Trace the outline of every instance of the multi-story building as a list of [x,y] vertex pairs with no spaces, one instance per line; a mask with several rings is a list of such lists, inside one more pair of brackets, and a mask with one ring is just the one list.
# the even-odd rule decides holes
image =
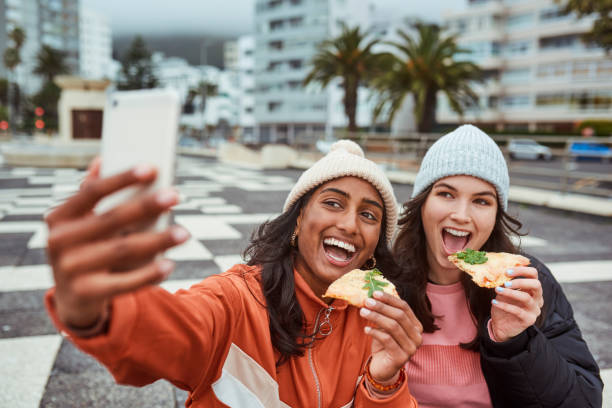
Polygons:
[[65,61],[71,73],[78,73],[80,68],[79,59],[79,0],[38,0],[39,15],[39,27],[40,43],[44,45],[48,45],[65,53]]
[[254,113],[255,107],[255,79],[254,75],[255,61],[254,53],[255,47],[255,38],[252,36],[241,36],[236,40],[225,43],[224,54],[224,64],[225,70],[231,74],[236,90],[234,94],[234,102],[238,109],[238,116],[237,125],[240,131],[240,137],[245,141],[251,141],[254,139],[255,119]]
[[[26,38],[24,43],[20,51],[20,56],[22,61],[17,67],[11,81],[19,84],[21,91],[29,94],[37,91],[41,83],[40,79],[31,73],[36,65],[36,55],[39,51],[40,45],[38,6],[38,0],[0,0],[0,55],[4,55],[5,48],[12,46],[8,38],[8,34],[16,27],[20,27],[24,31]],[[9,78],[9,72],[2,62],[0,64],[0,77]]]
[[93,79],[99,79],[106,78],[113,79],[112,50],[112,37],[108,17],[104,14],[82,6],[80,12],[79,30],[80,52],[80,75],[86,78]]
[[[473,52],[465,57],[480,65],[485,73],[485,83],[475,86],[479,96],[479,105],[467,111],[462,120],[488,125],[495,125],[498,129],[568,131],[572,129],[576,122],[586,119],[610,118],[612,111],[612,61],[600,47],[583,42],[581,35],[591,30],[593,18],[577,19],[574,15],[563,16],[554,0],[469,0],[469,7],[464,11],[447,15],[445,20],[451,31],[459,35],[459,44]],[[449,109],[444,97],[440,97],[437,119],[441,123],[456,123],[461,119]]]
[[[21,50],[21,63],[16,69],[15,78],[22,91],[28,94],[38,91],[42,81],[33,71],[37,63],[36,58],[43,43],[66,53],[66,62],[72,73],[79,73],[79,0],[0,0],[0,54],[3,54],[5,49],[11,45],[8,38],[8,33],[16,26],[20,27],[25,31],[26,39]],[[0,76],[7,77],[8,73],[4,65],[0,63]]]
[[339,22],[343,21],[350,26],[359,25],[367,28],[369,19],[369,6],[366,0],[256,0],[255,25],[255,105],[256,137],[263,142],[274,141],[292,141],[303,132],[330,132],[333,127],[332,119],[336,105],[334,95],[340,92],[336,83],[322,90],[316,86],[303,88],[302,83],[311,67],[310,63],[317,51],[317,45],[323,41],[339,34],[341,30]]

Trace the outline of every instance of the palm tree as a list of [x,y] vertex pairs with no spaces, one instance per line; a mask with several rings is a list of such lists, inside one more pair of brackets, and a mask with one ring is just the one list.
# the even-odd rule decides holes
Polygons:
[[65,61],[66,53],[60,50],[55,49],[48,45],[43,45],[36,57],[37,63],[33,72],[42,76],[46,82],[53,82],[53,78],[58,75],[70,73],[70,69]]
[[390,42],[402,55],[396,57],[391,69],[376,79],[373,84],[378,91],[379,97],[374,113],[375,118],[386,112],[390,123],[401,106],[406,96],[412,94],[414,101],[414,111],[418,132],[430,132],[434,126],[437,103],[437,95],[439,91],[445,94],[452,109],[459,114],[463,114],[465,107],[477,103],[478,97],[471,87],[471,82],[481,80],[482,72],[473,62],[455,60],[456,55],[470,51],[459,48],[455,36],[443,36],[441,28],[437,25],[418,22],[412,25],[416,33],[416,38],[399,29],[398,34],[404,42]]
[[[8,35],[9,39],[13,41],[13,47],[7,47],[4,52],[3,59],[4,64],[11,73],[11,76],[14,76],[14,72],[17,66],[22,62],[20,54],[20,51],[26,38],[25,32],[19,27],[14,27]],[[8,115],[11,119],[13,102],[12,93],[13,87],[10,83],[10,78],[7,88],[7,99]]]
[[575,12],[578,18],[581,18],[588,15],[595,15],[596,17],[590,32],[586,33],[583,37],[586,41],[594,42],[601,46],[609,56],[612,51],[612,0],[555,0],[556,3],[561,5],[561,10],[564,14],[568,14]]
[[338,37],[324,41],[318,46],[318,51],[312,62],[312,68],[303,82],[304,87],[313,82],[325,87],[334,79],[341,78],[341,85],[344,91],[343,103],[345,113],[348,119],[348,130],[352,132],[357,131],[356,118],[356,112],[358,97],[358,88],[384,69],[385,59],[389,61],[390,55],[374,53],[371,49],[380,41],[377,39],[365,40],[369,33],[361,31],[360,27],[350,28],[341,22],[342,32]]
[[66,54],[65,52],[55,49],[47,45],[43,45],[36,57],[37,62],[33,72],[42,76],[44,80],[41,89],[32,98],[33,103],[37,106],[41,106],[45,112],[43,118],[46,125],[46,129],[56,129],[58,120],[57,105],[61,92],[60,88],[53,82],[54,77],[63,74],[68,74],[70,70],[69,66],[65,63]]

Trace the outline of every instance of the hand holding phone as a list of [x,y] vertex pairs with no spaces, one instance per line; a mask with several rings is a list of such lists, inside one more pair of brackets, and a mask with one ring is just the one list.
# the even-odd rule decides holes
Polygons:
[[[174,173],[178,124],[180,112],[180,101],[177,93],[171,90],[153,89],[155,90],[121,91],[110,94],[104,113],[102,135],[101,160],[101,177],[109,177],[141,164],[157,167],[157,179],[148,186],[130,187],[120,191],[102,200],[96,208],[96,212],[104,212],[136,196],[171,186],[174,180]],[[163,214],[153,226],[147,226],[159,232],[169,226],[169,214]]]

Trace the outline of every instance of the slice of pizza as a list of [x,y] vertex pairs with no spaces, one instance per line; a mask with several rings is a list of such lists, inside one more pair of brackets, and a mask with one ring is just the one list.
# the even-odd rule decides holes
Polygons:
[[520,255],[501,252],[498,253],[494,252],[474,251],[469,248],[464,251],[448,256],[448,259],[461,270],[469,274],[477,285],[482,287],[493,288],[503,285],[506,282],[513,279],[505,274],[507,270],[518,266],[527,266],[531,263],[529,259]]
[[328,288],[323,297],[334,298],[345,300],[350,304],[359,307],[363,307],[367,298],[372,296],[374,291],[379,290],[383,291],[399,298],[398,294],[395,287],[391,282],[384,278],[381,272],[376,268],[372,270],[364,270],[356,269],[347,273],[333,282]]

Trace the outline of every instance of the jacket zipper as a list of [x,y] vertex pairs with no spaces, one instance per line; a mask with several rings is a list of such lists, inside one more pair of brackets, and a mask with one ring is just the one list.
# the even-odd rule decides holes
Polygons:
[[[334,307],[330,306],[327,308],[322,308],[318,313],[316,318],[314,327],[313,336],[314,336],[318,333],[322,336],[326,337],[331,333],[333,328],[329,319],[331,313],[334,309]],[[321,393],[320,382],[314,366],[313,355],[314,339],[313,342],[308,349],[308,359],[309,363],[315,382],[316,391],[317,397],[317,407],[321,408],[322,404],[322,397]],[[320,316],[323,311],[326,312],[323,320],[319,325],[319,320]]]

